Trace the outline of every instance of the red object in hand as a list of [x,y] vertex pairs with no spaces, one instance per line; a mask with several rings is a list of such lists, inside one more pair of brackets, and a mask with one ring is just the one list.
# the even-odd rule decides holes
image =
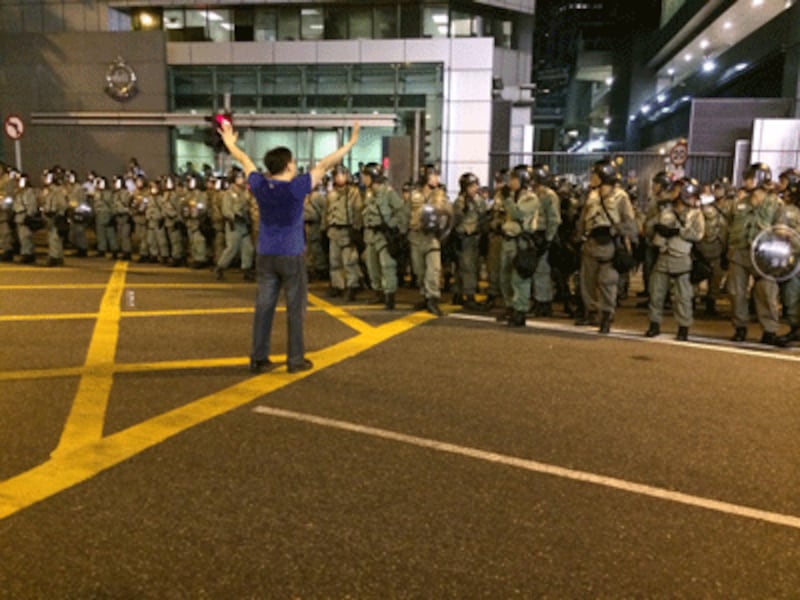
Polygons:
[[232,120],[232,116],[228,114],[216,114],[215,117],[216,124],[221,129],[226,122],[233,125]]

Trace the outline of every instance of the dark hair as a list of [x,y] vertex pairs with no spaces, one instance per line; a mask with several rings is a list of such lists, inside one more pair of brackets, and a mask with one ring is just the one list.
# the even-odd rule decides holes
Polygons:
[[270,175],[279,175],[285,170],[292,159],[292,153],[289,148],[281,146],[272,149],[267,152],[264,157],[264,164]]

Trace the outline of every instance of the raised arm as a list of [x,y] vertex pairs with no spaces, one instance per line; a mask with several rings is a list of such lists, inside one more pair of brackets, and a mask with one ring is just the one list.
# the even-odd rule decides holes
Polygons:
[[329,155],[319,160],[310,171],[312,188],[316,187],[322,179],[325,173],[341,162],[346,155],[358,141],[360,126],[359,122],[355,122],[352,131],[349,141],[337,150]]
[[232,157],[242,165],[246,179],[253,172],[258,171],[252,160],[237,146],[238,132],[234,131],[232,124],[228,121],[224,121],[222,125],[218,130],[222,140]]

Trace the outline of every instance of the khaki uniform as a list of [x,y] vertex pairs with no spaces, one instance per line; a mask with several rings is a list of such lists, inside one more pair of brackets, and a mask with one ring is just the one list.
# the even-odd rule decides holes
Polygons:
[[[800,272],[783,284],[783,301],[787,319],[792,329],[800,327]],[[783,219],[786,224],[800,234],[800,208],[795,204],[788,203],[784,206]]]
[[131,203],[131,194],[124,188],[112,191],[112,203],[114,214],[114,221],[116,229],[116,235],[119,247],[122,253],[122,258],[128,261],[131,257],[131,232],[132,226]]
[[88,251],[88,243],[87,230],[90,225],[93,210],[91,198],[87,197],[85,189],[81,185],[77,183],[68,183],[64,186],[68,197],[69,207],[68,214],[70,219],[69,242],[78,250],[78,256],[86,256]]
[[139,262],[149,261],[151,252],[157,255],[157,248],[150,248],[147,232],[147,220],[146,213],[148,205],[151,200],[146,189],[137,189],[133,194],[131,200],[131,209],[134,226],[134,235],[137,240],[138,246]]
[[363,219],[366,262],[372,289],[387,294],[395,294],[398,285],[397,262],[389,253],[385,236],[383,232],[384,227],[394,228],[405,234],[408,229],[408,217],[403,201],[391,186],[384,184],[374,184],[365,190],[363,200],[362,221]]
[[304,218],[306,242],[307,246],[306,262],[308,273],[322,278],[328,269],[328,260],[324,246],[322,221],[325,213],[326,193],[318,189],[313,191],[304,199]]
[[531,191],[527,189],[520,189],[513,195],[506,196],[503,201],[505,209],[505,220],[502,226],[503,239],[501,265],[501,287],[506,307],[511,307],[518,313],[526,314],[530,304],[532,277],[526,278],[522,277],[513,266],[514,259],[520,249],[524,249],[533,243],[533,234],[537,231],[540,208],[539,198]]
[[186,225],[189,245],[191,250],[192,267],[199,268],[207,264],[208,258],[208,252],[206,232],[214,232],[210,219],[207,193],[196,189],[187,191],[183,197],[180,209],[183,221]]
[[718,298],[724,273],[722,266],[722,259],[726,250],[725,245],[728,234],[728,224],[722,209],[715,202],[701,208],[705,224],[705,230],[703,238],[696,245],[697,249],[709,263],[712,269],[712,275],[708,282],[707,301],[710,308]]
[[468,297],[472,297],[478,292],[478,275],[480,240],[487,211],[486,201],[478,194],[470,198],[462,192],[453,204],[454,220],[454,234],[457,238],[458,273],[456,293],[462,294]]
[[227,190],[223,192],[221,206],[223,216],[225,220],[225,231],[226,247],[218,263],[218,269],[227,269],[237,254],[241,255],[241,267],[243,271],[249,271],[253,268],[254,248],[250,234],[251,230],[249,192],[234,185]]
[[322,226],[329,240],[329,267],[331,286],[338,290],[358,288],[362,276],[359,261],[358,251],[356,247],[355,236],[362,230],[362,200],[358,188],[353,185],[345,185],[340,188],[335,186],[327,195],[325,209]]
[[[537,224],[537,235],[544,236],[548,246],[552,243],[558,231],[558,227],[561,223],[560,206],[560,199],[550,187],[539,185],[535,191],[540,202],[539,214]],[[548,258],[549,252],[545,252],[539,261],[537,268],[533,278],[534,298],[537,303],[551,303],[554,295],[550,264]]]
[[48,254],[51,264],[55,261],[62,261],[64,256],[63,249],[63,237],[68,231],[67,213],[68,203],[66,193],[63,187],[59,185],[53,185],[43,189],[42,200],[42,210],[47,218],[48,234]]
[[440,285],[442,266],[442,242],[439,237],[447,232],[427,231],[422,228],[421,218],[424,207],[429,206],[437,213],[448,213],[452,223],[452,206],[444,190],[440,187],[432,190],[426,186],[413,192],[411,196],[409,232],[408,237],[410,245],[412,268],[417,279],[423,298],[438,300],[441,296]]
[[749,321],[748,292],[751,277],[755,279],[754,294],[757,317],[765,333],[776,333],[779,325],[779,288],[776,281],[759,277],[752,264],[750,254],[751,244],[760,232],[781,221],[782,202],[775,194],[758,189],[752,192],[741,191],[731,205],[728,213],[729,231],[727,247],[729,263],[727,286],[731,299],[733,310],[733,323],[736,328],[746,328]]
[[13,259],[12,238],[11,224],[13,220],[13,193],[11,189],[12,182],[6,172],[0,178],[0,260],[7,262]]
[[159,262],[165,263],[169,257],[169,245],[165,225],[164,205],[165,201],[163,195],[159,193],[157,194],[149,193],[149,201],[145,213],[147,225],[147,238],[152,260],[157,256]]
[[619,275],[612,265],[615,248],[613,237],[617,235],[636,237],[636,223],[629,197],[625,191],[618,187],[612,187],[605,197],[601,198],[600,189],[591,190],[588,196],[577,225],[579,237],[586,237],[582,250],[580,273],[580,283],[581,293],[587,315],[597,313],[598,309],[613,316],[616,308]]
[[111,252],[115,258],[118,249],[115,222],[115,218],[113,194],[111,190],[104,190],[96,189],[94,199],[94,207],[97,247],[98,254],[100,255]]
[[13,209],[14,213],[14,221],[16,225],[18,238],[20,243],[20,252],[24,262],[33,262],[34,258],[34,247],[32,237],[32,231],[26,223],[26,218],[36,216],[39,212],[39,208],[36,193],[33,188],[27,187],[26,188],[17,190],[14,195]]
[[170,247],[170,264],[174,266],[181,265],[185,259],[185,236],[186,226],[183,220],[180,208],[182,201],[182,193],[177,190],[166,190],[163,195],[163,200],[162,204],[164,213],[165,225]]
[[499,189],[495,194],[492,204],[488,209],[488,227],[489,231],[488,250],[486,262],[488,283],[487,294],[488,298],[495,298],[501,296],[501,280],[503,239],[502,226],[506,219],[503,190]]
[[[692,264],[691,254],[693,243],[703,238],[704,230],[704,220],[701,211],[695,208],[690,208],[681,203],[675,204],[665,204],[655,220],[649,223],[645,233],[659,253],[651,275],[649,285],[650,295],[649,314],[650,322],[660,324],[663,319],[663,309],[665,300],[670,288],[670,281],[674,282],[673,306],[678,326],[690,328],[692,322],[693,288],[690,279]],[[678,229],[678,233],[670,237],[664,237],[654,230],[657,224],[665,227]]]

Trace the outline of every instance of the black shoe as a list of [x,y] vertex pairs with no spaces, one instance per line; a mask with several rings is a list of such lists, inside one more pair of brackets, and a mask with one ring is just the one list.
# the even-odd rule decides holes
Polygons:
[[602,334],[608,334],[610,331],[610,325],[612,321],[612,314],[608,311],[603,311],[602,313],[598,331]]
[[395,306],[395,293],[387,293],[385,296],[385,300],[384,309],[387,310],[394,310]]
[[190,265],[190,268],[195,269],[202,269],[208,266],[208,262],[206,261],[192,261]]
[[253,269],[248,269],[244,271],[243,275],[243,279],[246,281],[254,281],[255,279],[255,273]]
[[342,289],[331,286],[326,292],[326,297],[331,298],[336,298],[342,296],[343,292],[343,290]]
[[642,290],[636,294],[636,297],[641,298],[649,298],[649,292],[646,290]]
[[508,319],[507,326],[511,328],[525,327],[526,323],[526,313],[521,311],[514,311],[512,316]]
[[451,304],[459,306],[463,306],[464,304],[464,298],[462,294],[453,294],[451,302]]
[[53,257],[49,257],[47,262],[46,265],[48,267],[53,267],[62,266],[63,264],[63,259],[61,259]]
[[474,295],[467,295],[465,300],[463,304],[463,308],[468,311],[473,312],[477,312],[481,311],[482,307],[475,301]]
[[767,332],[765,331],[762,335],[760,343],[767,345],[779,347],[783,347],[787,344],[782,343],[781,338],[774,332]]
[[426,303],[426,307],[428,311],[438,317],[444,316],[438,304],[438,299],[434,298],[429,298]]
[[782,344],[787,345],[792,342],[800,341],[800,326],[792,326],[789,332],[779,338]]
[[86,249],[79,249],[76,253],[75,257],[84,258],[88,257],[88,250]]
[[217,266],[214,270],[215,280],[220,281],[224,280],[224,271],[221,267]]
[[122,253],[121,258],[121,260],[130,261],[132,257],[131,254],[131,253]]
[[357,288],[353,287],[352,288],[348,288],[347,292],[346,301],[351,302],[355,302],[357,299]]
[[268,359],[259,360],[251,359],[249,368],[251,372],[255,374],[259,374],[267,371],[272,369],[276,365]]
[[146,263],[150,260],[148,256],[144,255],[140,255],[136,262],[141,264],[142,263]]
[[22,255],[21,263],[24,264],[31,264],[35,263],[35,255],[31,254],[27,254],[29,255]]
[[539,317],[552,317],[552,302],[537,302],[534,311],[534,316]]
[[713,299],[705,299],[705,306],[704,317],[715,317],[720,316],[716,308],[716,301]]
[[649,327],[645,333],[645,337],[651,338],[660,335],[660,324],[652,321],[649,325]]
[[423,298],[423,299],[414,304],[412,308],[415,311],[426,310],[427,308],[427,300]]
[[688,331],[689,331],[688,327],[684,326],[679,326],[676,338],[677,341],[687,341],[688,339]]
[[482,306],[483,310],[488,311],[492,309],[494,307],[496,296],[492,294],[488,294],[486,299]]
[[736,327],[735,332],[731,340],[735,342],[741,342],[746,340],[747,334],[747,327]]
[[313,368],[313,364],[309,359],[304,359],[302,363],[298,365],[288,365],[287,370],[290,373],[295,373],[309,370]]
[[593,313],[588,313],[577,318],[574,324],[577,326],[594,326],[598,324],[596,319],[596,315]]
[[503,313],[496,318],[496,322],[500,322],[500,323],[508,321],[514,316],[515,311],[510,308],[506,308]]

